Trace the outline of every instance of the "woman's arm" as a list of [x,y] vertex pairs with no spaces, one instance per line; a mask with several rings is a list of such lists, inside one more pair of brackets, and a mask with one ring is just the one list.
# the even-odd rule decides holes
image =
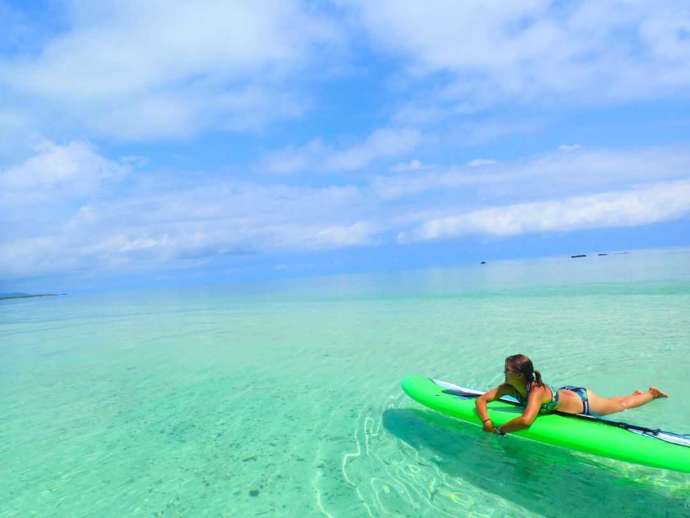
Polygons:
[[534,421],[538,415],[544,395],[544,387],[535,386],[529,393],[527,404],[523,413],[522,416],[517,417],[497,428],[496,431],[501,434],[513,432],[528,428]]
[[486,392],[477,398],[475,404],[477,413],[482,421],[484,431],[491,432],[495,431],[493,424],[488,416],[487,407],[487,403],[495,400],[506,394],[512,394],[513,391],[511,385],[503,384]]

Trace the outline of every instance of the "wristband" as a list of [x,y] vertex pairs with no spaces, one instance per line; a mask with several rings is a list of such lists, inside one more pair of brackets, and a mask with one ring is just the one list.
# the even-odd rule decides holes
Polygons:
[[485,418],[487,419],[483,419],[482,422],[485,423],[488,421],[492,421],[491,420],[490,418]]

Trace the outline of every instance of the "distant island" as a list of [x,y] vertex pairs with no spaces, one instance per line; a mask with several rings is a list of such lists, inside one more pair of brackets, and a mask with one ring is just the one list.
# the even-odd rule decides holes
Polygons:
[[[621,254],[626,255],[630,253],[627,251],[618,251],[616,252],[600,252],[596,255],[600,257],[604,256],[613,255],[617,255]],[[574,255],[569,256],[572,258],[586,258],[588,254],[578,254]]]
[[0,300],[11,299],[26,298],[45,297],[49,297],[65,295],[64,293],[60,294],[56,293],[34,294],[23,293],[19,292],[14,292],[10,293],[0,293]]

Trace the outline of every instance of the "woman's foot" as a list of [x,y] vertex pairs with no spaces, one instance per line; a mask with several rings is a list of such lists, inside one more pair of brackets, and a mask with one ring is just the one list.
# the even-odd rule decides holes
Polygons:
[[649,393],[651,394],[654,399],[661,398],[667,398],[668,396],[666,393],[656,387],[650,387],[649,389]]

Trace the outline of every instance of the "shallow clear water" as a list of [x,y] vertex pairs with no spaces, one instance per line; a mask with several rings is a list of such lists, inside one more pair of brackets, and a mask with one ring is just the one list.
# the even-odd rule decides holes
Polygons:
[[503,357],[520,351],[531,356],[549,384],[583,384],[604,395],[624,394],[656,383],[672,397],[626,413],[623,420],[690,434],[690,251],[674,249],[597,257],[498,263],[454,269],[336,277],[250,286],[16,300],[0,302],[0,516],[466,516],[690,516],[690,476],[642,467],[546,446],[515,437],[499,438],[425,409],[402,394],[398,383],[406,374],[425,374],[481,389],[501,381]]

